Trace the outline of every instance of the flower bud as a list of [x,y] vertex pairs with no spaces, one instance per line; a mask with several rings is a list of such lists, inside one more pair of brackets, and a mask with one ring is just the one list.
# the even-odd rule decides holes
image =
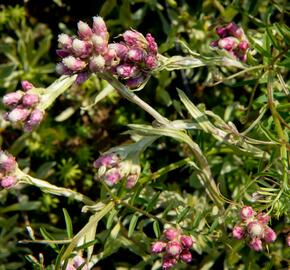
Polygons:
[[95,56],[90,59],[90,62],[89,67],[91,71],[91,72],[95,73],[93,72],[99,72],[103,70],[105,66],[105,61],[104,57],[103,57],[100,55],[96,56]]
[[0,172],[7,173],[9,173],[13,171],[16,167],[16,162],[14,157],[13,156],[9,154],[4,152],[5,151],[0,150]]
[[264,213],[259,213],[256,218],[258,219],[258,221],[264,224],[267,224],[270,220],[270,216]]
[[210,46],[213,47],[217,47],[218,45],[218,41],[220,40],[217,40],[210,42]]
[[239,43],[238,47],[241,51],[245,52],[249,47],[249,44],[247,40],[243,40]]
[[93,166],[96,168],[100,168],[101,166],[110,167],[115,166],[119,160],[118,156],[116,154],[110,153],[111,154],[106,154],[99,157],[98,159],[94,161]]
[[288,246],[289,248],[290,246],[290,234],[288,234],[286,238],[286,242]]
[[252,221],[254,222],[250,222],[247,226],[248,232],[251,236],[252,237],[262,237],[264,232],[264,231],[263,227],[261,223],[256,221]]
[[9,121],[14,122],[22,121],[26,120],[29,115],[30,111],[27,109],[23,108],[19,106],[9,112],[7,117]]
[[34,88],[33,84],[32,84],[28,81],[27,80],[23,80],[22,82],[21,80],[21,85],[23,90],[26,91],[30,90],[30,89]]
[[175,241],[170,241],[172,242],[168,242],[166,246],[166,251],[167,255],[171,256],[172,257],[176,257],[181,253],[182,249],[182,248],[179,242]]
[[77,39],[74,39],[72,44],[72,48],[75,55],[80,57],[82,58],[86,57],[90,54],[91,50],[91,46],[88,42]]
[[123,36],[124,42],[125,40],[126,45],[130,46],[134,46],[145,49],[148,47],[148,43],[147,41],[142,34],[137,31],[133,30],[128,30],[124,32],[122,36]]
[[181,243],[184,248],[188,249],[192,247],[193,243],[192,237],[190,236],[185,235],[181,235],[180,240]]
[[158,47],[156,41],[155,43],[155,38],[149,33],[146,34],[146,39],[148,43],[148,49],[149,53],[151,53],[155,55],[157,54]]
[[257,238],[254,238],[249,244],[250,248],[256,251],[261,251],[262,249],[262,243],[261,239]]
[[76,82],[77,84],[81,84],[85,82],[89,77],[89,74],[86,72],[82,73],[80,73],[77,75]]
[[24,130],[29,132],[31,131],[38,126],[41,122],[44,116],[44,114],[41,110],[37,109],[36,109],[32,111],[29,117],[24,126]]
[[143,50],[138,48],[133,48],[135,49],[130,49],[127,54],[128,61],[129,60],[135,62],[141,62],[143,58],[144,54],[144,51]]
[[72,38],[66,34],[62,33],[63,34],[58,35],[58,39],[59,45],[62,49],[70,49],[72,45]]
[[180,234],[178,230],[177,229],[169,228],[167,229],[163,232],[163,233],[166,239],[171,240],[169,241],[176,239]]
[[233,237],[238,240],[241,240],[245,235],[245,229],[242,227],[238,225],[234,227],[232,233]]
[[222,39],[221,38],[218,42],[218,45],[220,49],[224,49],[228,51],[231,51],[235,49],[238,45],[238,43],[236,39],[232,37],[226,37]]
[[65,269],[66,270],[78,270],[70,263],[68,263]]
[[84,21],[79,21],[77,25],[78,29],[78,34],[80,38],[85,40],[89,40],[93,34],[92,30],[87,23],[83,22]]
[[104,174],[103,178],[104,180],[104,181],[108,186],[112,186],[118,183],[122,178],[122,177],[118,169],[117,168],[113,168],[109,170]]
[[39,96],[36,94],[28,94],[28,93],[23,96],[22,104],[26,107],[31,107],[35,105],[39,102]]
[[71,75],[72,73],[72,71],[66,67],[63,63],[58,63],[56,66],[56,72],[60,75]]
[[135,74],[136,76],[137,68],[137,67],[132,65],[126,64],[122,64],[124,65],[119,65],[116,69],[118,75],[123,78],[129,78],[134,77]]
[[0,180],[1,182],[1,186],[6,189],[8,189],[12,187],[16,184],[16,177],[14,176],[7,176],[1,179],[3,180]]
[[107,48],[107,42],[102,36],[96,35],[94,34],[91,39],[92,43],[94,47],[94,49],[97,53],[102,54],[106,52]]
[[132,174],[128,176],[127,179],[126,184],[126,188],[129,189],[133,188],[136,184],[139,177],[140,176],[136,174]]
[[160,253],[164,251],[166,246],[166,243],[165,243],[161,241],[156,241],[158,242],[153,243],[151,247],[151,253],[156,254]]
[[157,67],[158,64],[157,59],[156,57],[152,55],[147,55],[149,56],[146,56],[145,60],[145,64],[146,68],[150,69],[151,70]]
[[64,58],[70,55],[70,52],[66,50],[60,49],[61,50],[56,50],[56,53],[59,57]]
[[180,259],[185,262],[188,263],[192,261],[192,256],[191,252],[187,250],[183,250],[180,255]]
[[15,92],[9,93],[5,95],[4,94],[3,100],[3,104],[8,107],[14,106],[18,104],[22,98],[23,94],[23,92],[19,91]]
[[84,257],[83,259],[82,257],[78,255],[74,257],[73,260],[73,266],[77,269],[81,266],[82,266],[81,270],[87,270],[88,268],[88,267],[85,263]]
[[112,68],[116,66],[120,63],[120,59],[117,55],[116,51],[113,49],[108,49],[104,55],[104,58],[106,62],[106,65]]
[[80,71],[85,68],[86,64],[85,62],[78,59],[72,56],[68,56],[68,57],[63,58],[62,62],[66,67],[72,71]]
[[125,81],[126,86],[132,89],[135,88],[140,87],[145,80],[146,79],[144,75],[141,74],[137,76],[129,79]]
[[227,36],[228,34],[228,32],[226,28],[224,27],[217,27],[216,30],[217,36],[218,34],[220,38],[223,38]]
[[104,37],[106,41],[108,38],[108,34],[106,25],[102,17],[98,16],[94,17],[93,18],[93,32],[98,35]]
[[225,27],[229,34],[229,35],[233,36],[237,38],[241,38],[244,34],[243,30],[237,25],[233,22],[230,23]]
[[264,237],[263,237],[266,242],[271,243],[269,242],[274,242],[276,240],[277,236],[274,230],[267,226],[265,226],[264,229]]
[[110,43],[108,46],[108,48],[113,50],[115,51],[117,56],[122,59],[124,59],[127,54],[128,50],[128,48],[124,45],[120,43]]
[[162,269],[165,270],[172,268],[177,262],[178,261],[174,258],[166,257],[163,259],[162,265]]
[[240,216],[242,220],[246,220],[253,217],[255,212],[254,211],[252,208],[253,207],[248,206],[244,206],[240,211]]

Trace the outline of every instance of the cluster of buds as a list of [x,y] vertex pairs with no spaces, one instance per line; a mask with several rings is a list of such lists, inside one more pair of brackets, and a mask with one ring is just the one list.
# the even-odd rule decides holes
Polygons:
[[194,243],[194,242],[191,236],[181,234],[179,230],[172,228],[167,228],[163,233],[162,240],[153,243],[151,247],[151,253],[156,254],[162,254],[163,256],[162,268],[166,270],[171,268],[179,262],[177,261],[182,261],[188,263],[192,261],[192,255],[190,251]]
[[121,158],[121,156],[115,153],[109,153],[107,154],[101,155],[98,159],[94,161],[93,166],[98,169],[98,177],[106,183],[110,187],[115,185],[121,181],[122,179],[126,179],[126,188],[129,189],[133,188],[137,182],[140,174],[140,165],[134,163],[131,159],[127,159]]
[[266,243],[270,243],[275,241],[277,237],[275,231],[268,226],[267,225],[270,219],[268,215],[264,213],[257,213],[249,206],[244,206],[240,211],[240,217],[242,222],[236,225],[233,229],[232,233],[233,237],[239,240],[244,239],[248,239],[250,248],[256,251],[261,251],[263,247],[262,246],[262,240],[266,242]]
[[78,37],[72,37],[66,34],[59,34],[58,39],[60,48],[56,53],[62,58],[62,62],[57,64],[56,71],[62,75],[67,75],[78,74],[76,81],[81,84],[88,78],[90,74],[107,71],[118,76],[118,78],[125,82],[128,87],[133,88],[140,86],[145,79],[149,76],[150,71],[157,67],[157,45],[152,35],[148,33],[145,38],[140,32],[132,30],[126,31],[122,36],[124,41],[117,43],[108,43],[109,35],[105,22],[100,16],[93,17],[93,25],[91,28],[87,23],[80,21],[78,24]]
[[244,62],[246,61],[247,57],[247,51],[249,47],[249,43],[246,37],[242,28],[235,24],[235,23],[232,22],[223,27],[218,27],[216,28],[216,32],[219,37],[219,39],[215,41],[211,42],[211,46],[215,48],[217,48],[225,50],[233,56]]
[[5,114],[4,118],[9,121],[13,123],[23,123],[25,131],[30,131],[39,125],[42,120],[44,115],[43,111],[39,110],[37,106],[40,102],[40,95],[35,91],[33,85],[27,81],[22,81],[22,87],[23,91],[18,91],[9,93],[3,96],[3,104],[11,110]]
[[68,263],[65,269],[66,270],[87,270],[89,269],[83,257],[82,257],[78,255],[76,256],[70,261]]
[[15,171],[17,167],[17,164],[14,157],[8,153],[5,152],[0,149],[0,183],[1,187],[7,189],[12,187],[16,184],[17,180],[16,176],[15,175]]

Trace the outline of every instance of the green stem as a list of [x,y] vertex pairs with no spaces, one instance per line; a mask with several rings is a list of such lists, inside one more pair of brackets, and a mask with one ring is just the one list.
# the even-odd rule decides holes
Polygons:
[[32,185],[37,187],[41,189],[43,192],[59,196],[64,196],[69,198],[73,198],[75,200],[82,202],[87,205],[93,205],[96,203],[95,202],[86,196],[82,194],[72,190],[61,187],[60,187],[53,185],[46,181],[32,177],[32,176],[28,175],[21,171],[21,170],[17,169],[16,174],[17,178],[20,179],[18,183],[22,183]]
[[267,89],[268,100],[268,104],[274,121],[275,128],[281,143],[280,152],[281,160],[283,168],[283,175],[282,190],[288,190],[288,173],[287,150],[287,146],[288,141],[287,137],[284,132],[282,126],[280,122],[280,116],[276,109],[273,96],[273,71],[269,70]]
[[133,103],[134,103],[140,107],[148,113],[160,124],[166,126],[170,123],[169,120],[164,117],[158,112],[148,104],[138,97],[135,93],[131,91],[125,86],[116,79],[115,77],[108,73],[101,73],[99,74],[98,74],[101,78],[105,80],[115,88],[120,94],[122,96]]

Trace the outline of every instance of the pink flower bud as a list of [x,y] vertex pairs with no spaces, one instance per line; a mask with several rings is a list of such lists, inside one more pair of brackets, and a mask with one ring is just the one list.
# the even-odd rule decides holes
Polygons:
[[22,82],[21,80],[21,85],[23,90],[26,91],[30,90],[30,89],[34,88],[33,84],[32,84],[28,81],[27,80],[23,80]]
[[9,94],[4,95],[3,100],[3,104],[8,107],[14,106],[18,104],[22,98],[23,94],[21,91],[16,91],[18,92],[7,93]]
[[264,229],[261,223],[257,221],[252,221],[254,222],[250,222],[247,226],[248,233],[252,236],[250,237],[262,237],[264,233]]
[[214,40],[216,41],[212,41],[210,44],[211,47],[217,47],[218,45],[218,41],[220,40]]
[[30,113],[30,111],[29,110],[22,107],[18,106],[10,112],[8,114],[8,120],[12,122],[17,122],[26,120]]
[[72,38],[66,34],[62,33],[63,34],[58,35],[58,40],[60,48],[65,49],[70,49],[72,45]]
[[188,263],[192,261],[192,256],[191,252],[187,250],[183,250],[180,255],[180,259],[185,262]]
[[245,52],[249,47],[249,44],[247,40],[243,40],[239,43],[238,47],[241,51]]
[[0,179],[1,183],[1,186],[6,189],[8,189],[12,187],[16,184],[16,177],[14,176],[8,176],[4,177],[1,181]]
[[100,55],[96,56],[95,56],[90,59],[90,63],[89,65],[90,71],[94,73],[95,72],[99,72],[103,70],[105,66],[105,61],[104,57],[103,57]]
[[24,126],[24,130],[30,132],[40,124],[44,116],[44,112],[38,109],[36,109],[32,111],[29,117]]
[[246,220],[253,217],[255,213],[253,209],[251,209],[253,208],[249,206],[245,206],[241,208],[240,212],[240,216],[242,220]]
[[223,38],[218,41],[218,45],[220,49],[224,49],[228,51],[232,51],[234,49],[238,46],[238,43],[236,39],[232,37],[226,37],[224,38]]
[[93,18],[93,32],[98,35],[104,37],[106,41],[108,38],[108,34],[106,25],[102,17],[98,16],[94,17]]
[[289,248],[290,246],[290,235],[289,233],[286,237],[286,242]]
[[146,68],[150,69],[151,70],[157,67],[158,63],[156,56],[151,55],[147,55],[145,59],[145,64]]
[[144,75],[141,74],[137,76],[129,79],[125,81],[126,86],[132,89],[135,88],[140,87],[145,80],[146,79]]
[[72,71],[66,67],[63,63],[58,63],[56,66],[56,72],[60,75],[71,75],[72,73]]
[[128,30],[124,32],[122,36],[123,36],[124,42],[125,40],[126,45],[130,46],[134,46],[145,49],[148,47],[148,43],[147,41],[142,34],[134,30]]
[[117,55],[116,51],[113,49],[108,49],[104,55],[104,58],[106,62],[106,65],[112,68],[116,66],[120,63],[120,59]]
[[172,242],[168,242],[166,246],[166,251],[167,255],[171,256],[172,257],[176,257],[181,253],[182,249],[182,248],[179,242],[175,241],[170,241]]
[[170,241],[176,239],[180,234],[178,230],[173,228],[167,228],[169,229],[164,230],[163,235],[164,233],[165,238],[169,240]]
[[76,82],[77,84],[81,84],[85,82],[89,77],[89,74],[85,72],[84,73],[80,73],[77,75]]
[[156,254],[160,253],[164,251],[166,246],[166,243],[165,243],[161,241],[156,241],[158,242],[153,243],[151,247],[151,253]]
[[122,59],[124,59],[128,51],[128,48],[124,45],[120,43],[110,43],[108,46],[109,49],[111,49],[115,51],[117,56]]
[[107,47],[108,47],[107,41],[104,37],[97,35],[94,34],[91,39],[92,43],[94,47],[95,52],[97,52],[99,54],[103,54],[107,51]]
[[79,21],[77,25],[78,29],[78,34],[80,38],[85,40],[89,40],[93,34],[92,30],[87,23],[83,22],[84,21]]
[[11,155],[0,150],[0,172],[7,173],[9,173],[13,171],[16,167],[16,163],[15,158]]
[[154,37],[149,33],[146,34],[146,39],[148,43],[148,49],[149,53],[151,53],[155,55],[157,54],[158,47],[156,42],[155,41]]
[[65,269],[66,270],[78,270],[70,263],[68,263]]
[[243,36],[244,32],[243,32],[242,28],[241,28],[233,22],[230,23],[225,27],[229,34],[229,35],[233,36],[237,38],[241,38]]
[[88,267],[85,263],[84,257],[83,259],[82,257],[78,255],[74,257],[73,260],[73,266],[77,269],[81,266],[82,266],[81,270],[87,270],[88,268]]
[[261,251],[262,249],[262,243],[261,239],[257,238],[254,238],[249,244],[250,248],[256,251]]
[[126,184],[126,188],[129,189],[133,188],[136,184],[139,177],[139,176],[135,174],[132,174],[128,176],[127,179]]
[[74,39],[72,44],[72,48],[75,55],[80,57],[83,58],[84,58],[90,55],[92,49],[92,45],[89,43],[88,42],[77,39]]
[[87,64],[83,61],[72,56],[68,56],[68,57],[63,58],[62,62],[66,67],[72,71],[80,71],[84,69],[86,65]]
[[28,93],[23,96],[22,104],[27,107],[30,107],[36,105],[39,101],[39,96],[36,94],[28,94]]
[[263,237],[266,242],[271,243],[269,242],[274,242],[276,240],[277,236],[274,230],[267,226],[265,226],[264,229],[264,237]]
[[163,259],[162,268],[164,270],[166,270],[172,268],[177,262],[178,261],[174,258],[166,257]]
[[264,224],[268,224],[268,223],[270,220],[270,216],[264,213],[258,213],[257,217],[255,217],[259,220],[258,221]]
[[136,66],[131,65],[127,64],[122,64],[124,65],[119,65],[116,69],[118,75],[123,78],[129,78],[134,77],[135,74],[136,76],[137,70]]
[[223,38],[227,36],[228,34],[227,29],[224,27],[217,27],[216,30],[217,36],[218,34],[220,38]]
[[118,183],[122,178],[122,177],[119,170],[117,168],[113,168],[109,170],[108,170],[103,177],[105,182],[108,186],[112,186]]
[[238,225],[234,227],[232,233],[233,237],[238,240],[241,240],[245,235],[245,229],[242,227]]
[[60,49],[61,50],[56,50],[56,53],[59,57],[64,58],[70,55],[70,52],[66,50]]
[[180,240],[181,243],[183,247],[187,249],[191,248],[194,242],[193,241],[191,236],[183,235],[181,235]]
[[119,160],[118,156],[116,154],[110,153],[112,154],[106,154],[101,156],[96,160],[94,161],[93,166],[96,168],[100,168],[101,166],[110,167],[115,166]]
[[143,50],[138,48],[133,48],[135,49],[130,49],[127,54],[128,61],[129,60],[135,62],[141,62],[143,58],[144,54],[144,51]]

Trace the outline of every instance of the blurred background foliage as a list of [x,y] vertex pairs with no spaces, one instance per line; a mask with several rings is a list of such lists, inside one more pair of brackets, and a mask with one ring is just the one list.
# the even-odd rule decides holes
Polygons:
[[[58,77],[55,72],[57,36],[60,32],[72,33],[79,20],[90,22],[92,16],[101,15],[106,21],[112,40],[129,27],[144,33],[151,32],[159,45],[159,52],[165,55],[184,54],[188,53],[178,40],[186,43],[192,50],[209,57],[216,55],[208,44],[215,38],[214,26],[220,23],[234,21],[243,27],[252,44],[263,39],[266,27],[273,35],[282,52],[290,44],[284,33],[290,30],[281,26],[281,32],[270,27],[275,23],[285,24],[289,18],[289,1],[251,0],[220,1],[216,0],[197,1],[153,0],[110,0],[104,1],[34,0],[19,1],[13,0],[2,0],[0,7],[0,96],[7,92],[19,89],[21,80],[28,80],[36,86],[46,87]],[[82,85],[74,87],[55,102],[40,127],[30,134],[21,132],[0,118],[0,146],[17,156],[20,167],[32,175],[49,181],[57,185],[72,188],[96,200],[102,195],[91,165],[99,153],[119,144],[130,142],[130,136],[121,133],[127,130],[128,123],[147,123],[153,120],[137,107],[113,93],[96,105],[86,110],[80,109],[91,104],[96,94],[108,85],[96,77],[92,77]],[[178,98],[176,87],[183,89],[191,100],[202,110],[207,109],[213,111],[227,122],[231,121],[240,130],[244,130],[259,116],[261,108],[267,104],[265,85],[261,77],[259,82],[254,78],[244,78],[212,87],[212,83],[232,73],[229,69],[214,67],[202,67],[197,69],[171,72],[165,71],[154,75],[143,90],[137,94],[171,120],[189,117]],[[34,187],[18,187],[12,191],[0,191],[0,269],[31,269],[30,258],[23,256],[31,253],[36,259],[43,252],[46,269],[52,269],[57,250],[42,244],[17,243],[22,239],[40,239],[52,234],[55,239],[67,238],[62,208],[66,208],[71,216],[76,233],[84,224],[83,218],[88,219],[87,214],[81,214],[81,205],[72,201],[42,193]],[[273,180],[277,174],[275,167],[256,159],[237,155],[204,133],[194,130],[191,134],[207,157],[224,196],[237,201],[251,201],[251,195],[258,185],[252,181],[266,175],[265,182]],[[247,248],[235,245],[234,249],[243,255],[234,254],[224,246],[214,247],[211,228],[202,234],[204,253],[195,253],[190,269],[278,269],[286,269],[287,257],[281,240],[275,243],[271,253],[255,254]],[[201,214],[200,209],[210,209],[203,195],[203,190],[191,168],[186,167],[166,174],[150,184],[153,194],[167,190],[185,194],[195,207],[191,214],[199,223],[200,231],[214,221]],[[162,138],[141,156],[144,177],[162,167],[186,157],[189,153],[188,147],[166,138]],[[139,260],[133,252],[121,249],[118,253],[98,263],[99,269],[114,269],[118,266],[126,267],[137,264]],[[275,138],[272,118],[267,114],[260,123],[260,129],[253,130],[251,135],[260,139]],[[282,118],[289,122],[289,106],[283,106],[288,96],[281,90],[275,93],[275,97],[282,104],[279,112]],[[289,50],[287,56],[280,58],[280,73],[289,84]],[[252,62],[268,60],[262,45],[255,47]],[[276,229],[283,235],[281,224],[289,222],[282,205],[278,206],[280,221]],[[135,203],[141,207],[150,203],[150,189],[148,201],[143,197]],[[271,162],[276,162],[278,147],[272,154]],[[105,235],[98,235],[99,239],[103,239]],[[148,236],[154,237],[148,229]],[[263,170],[269,165],[270,170]],[[131,213],[122,213],[126,216]]]

